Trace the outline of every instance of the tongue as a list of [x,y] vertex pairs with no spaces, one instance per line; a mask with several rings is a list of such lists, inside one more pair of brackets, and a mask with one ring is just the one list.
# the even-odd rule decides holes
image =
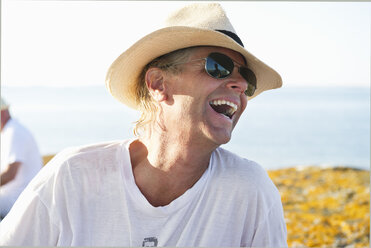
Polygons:
[[230,107],[227,105],[211,105],[211,106],[216,112],[227,116],[227,114],[226,114]]

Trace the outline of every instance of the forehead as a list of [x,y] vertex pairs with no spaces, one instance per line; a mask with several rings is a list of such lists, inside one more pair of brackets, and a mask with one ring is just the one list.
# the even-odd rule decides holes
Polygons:
[[190,56],[190,59],[202,58],[207,57],[210,53],[214,52],[218,52],[224,54],[228,56],[238,63],[242,65],[245,65],[245,61],[242,55],[239,53],[233,50],[227,48],[217,47],[199,47],[193,51]]

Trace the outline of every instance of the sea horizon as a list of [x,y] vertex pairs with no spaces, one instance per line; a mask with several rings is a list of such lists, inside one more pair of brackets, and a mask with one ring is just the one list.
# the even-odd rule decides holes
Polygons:
[[[370,87],[359,86],[355,87],[284,87],[280,89],[268,91],[263,93],[249,102],[247,108],[233,132],[231,141],[222,147],[248,159],[256,161],[267,169],[275,169],[303,165],[330,166],[344,166],[369,170],[370,166]],[[133,138],[132,130],[133,124],[139,117],[139,113],[123,105],[111,97],[102,84],[92,86],[70,86],[66,87],[44,86],[1,86],[1,95],[9,103],[12,116],[25,125],[35,136],[42,155],[55,154],[68,147],[79,146],[106,141]]]

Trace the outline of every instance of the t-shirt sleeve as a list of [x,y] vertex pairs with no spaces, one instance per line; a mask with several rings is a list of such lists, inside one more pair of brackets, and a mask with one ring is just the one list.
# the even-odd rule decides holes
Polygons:
[[22,192],[21,199],[17,201],[12,210],[0,224],[0,246],[28,246],[32,243],[32,246],[56,246],[57,244],[59,231],[56,225],[52,222],[52,218],[47,208],[40,199],[37,194],[31,191],[26,192]]
[[287,232],[286,225],[284,219],[283,210],[281,202],[276,202],[271,208],[268,213],[265,219],[258,224],[254,234],[251,247],[288,247],[287,242]]

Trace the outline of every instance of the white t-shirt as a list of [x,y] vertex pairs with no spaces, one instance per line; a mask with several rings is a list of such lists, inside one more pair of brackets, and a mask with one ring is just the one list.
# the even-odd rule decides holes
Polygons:
[[0,187],[0,199],[9,199],[15,201],[22,191],[32,179],[40,170],[42,167],[42,159],[36,143],[30,131],[27,129],[16,120],[11,118],[6,124],[1,132],[1,173],[7,170],[9,164],[16,162],[20,162],[22,163],[17,172],[15,179]]
[[216,149],[213,153],[208,168],[196,184],[182,195],[165,207],[153,207],[144,197],[135,183],[130,160],[129,147],[132,140],[93,145],[77,149],[69,149],[59,154],[43,169],[22,194],[9,214],[0,224],[0,245],[55,246],[213,246],[237,246],[286,247],[286,227],[284,222],[283,211],[279,193],[264,169],[254,162],[239,157],[221,148]]

